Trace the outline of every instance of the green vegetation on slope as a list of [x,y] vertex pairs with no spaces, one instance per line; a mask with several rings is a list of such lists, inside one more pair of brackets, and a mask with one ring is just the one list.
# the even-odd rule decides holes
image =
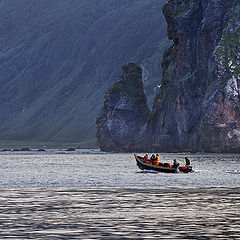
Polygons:
[[240,75],[240,57],[239,53],[240,45],[240,5],[238,5],[235,10],[234,14],[230,21],[228,29],[224,33],[218,46],[215,53],[217,57],[217,60],[220,65],[224,69],[225,73],[225,77],[221,81],[220,85],[222,88],[226,86],[228,80],[233,76],[237,79]]

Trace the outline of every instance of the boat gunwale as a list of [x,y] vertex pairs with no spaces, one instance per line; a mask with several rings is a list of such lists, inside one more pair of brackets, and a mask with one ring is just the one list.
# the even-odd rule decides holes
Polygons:
[[[152,164],[149,164],[143,161],[144,158],[143,157],[139,156],[136,154],[134,154],[134,156],[137,162],[137,166],[142,170],[152,170],[161,172],[170,173],[177,173],[178,171],[178,170],[172,167],[157,166]],[[183,173],[191,173],[195,171],[192,168],[191,171],[187,171],[180,168],[179,167],[179,171]]]
[[[142,160],[144,158],[140,156],[139,156],[136,154],[134,154],[135,158],[137,162],[137,165],[139,161],[140,163],[138,164],[142,164],[142,165],[152,169],[149,170],[153,170],[158,171],[158,170],[163,172],[174,173],[176,172],[176,169],[172,167],[157,166],[155,165],[146,163]],[[141,169],[139,166],[138,167]],[[140,159],[141,157],[142,159]],[[148,170],[147,168],[146,170]]]

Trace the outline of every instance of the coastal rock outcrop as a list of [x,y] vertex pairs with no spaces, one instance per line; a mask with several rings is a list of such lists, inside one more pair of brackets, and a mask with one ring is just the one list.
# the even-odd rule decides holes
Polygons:
[[148,124],[147,132],[150,140],[149,149],[169,151],[196,151],[219,152],[240,152],[240,42],[240,6],[239,1],[229,0],[230,1],[208,0],[169,0],[163,9],[168,25],[168,38],[173,40],[173,46],[165,52],[162,63],[163,71],[162,87],[160,92],[155,98],[152,116]]
[[[240,5],[239,0],[169,0],[164,7],[163,11],[168,25],[168,37],[173,41],[173,45],[165,51],[162,63],[162,81],[160,90],[155,97],[152,111],[146,124],[137,125],[136,117],[130,117],[131,121],[124,128],[131,107],[127,105],[129,98],[119,97],[119,89],[115,99],[114,88],[107,93],[103,112],[99,119],[104,118],[105,134],[101,133],[103,128],[98,129],[98,136],[101,149],[105,140],[114,137],[114,142],[122,142],[118,145],[120,150],[132,151],[140,148],[144,151],[159,151],[172,152],[181,151],[230,152],[240,153]],[[110,144],[102,149],[110,150],[117,149]],[[148,115],[148,110],[141,121],[143,124]],[[141,109],[136,101],[133,109]],[[121,117],[117,116],[122,110],[126,113]],[[117,106],[124,106],[124,109],[113,109]],[[101,135],[106,136],[103,142]],[[138,137],[134,137],[138,133]]]
[[101,150],[108,151],[127,151],[130,149],[135,149],[136,136],[147,121],[150,113],[147,104],[147,100],[143,90],[142,75],[142,68],[132,62],[122,67],[123,73],[119,78],[118,81],[111,86],[105,95],[105,99],[104,106],[96,121],[97,127],[97,139]]

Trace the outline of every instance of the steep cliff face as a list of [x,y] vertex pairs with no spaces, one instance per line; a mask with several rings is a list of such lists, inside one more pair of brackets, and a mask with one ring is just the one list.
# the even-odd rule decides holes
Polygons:
[[143,91],[142,74],[142,69],[137,65],[133,63],[130,63],[122,67],[123,73],[116,83],[112,85],[105,95],[105,99],[104,106],[96,121],[97,125],[97,138],[100,148],[105,151],[121,151],[119,150],[127,151],[130,149],[134,149],[135,141],[136,136],[147,120],[149,116],[149,112],[147,104],[147,100]]
[[170,151],[189,151],[236,152],[240,152],[240,73],[239,69],[240,51],[240,6],[239,1],[229,0],[230,1],[210,0],[171,0],[164,6],[163,11],[168,24],[168,36],[174,43],[172,47],[165,52],[162,64],[163,70],[163,78],[161,91],[155,98],[152,116],[148,124],[148,132],[151,143],[148,148]]
[[[169,0],[163,9],[168,25],[168,36],[173,42],[172,47],[165,51],[162,62],[163,74],[161,91],[156,95],[151,115],[146,123],[138,133],[138,137],[132,140],[131,145],[126,137],[123,146],[130,151],[136,149],[148,151],[195,151],[218,152],[240,152],[240,5],[239,0]],[[120,121],[112,115],[112,121]],[[134,128],[134,135],[140,128]],[[135,126],[133,120],[130,126]]]

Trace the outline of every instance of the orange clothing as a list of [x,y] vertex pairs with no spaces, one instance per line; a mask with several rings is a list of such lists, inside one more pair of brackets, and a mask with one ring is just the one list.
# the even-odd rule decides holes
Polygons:
[[171,167],[173,166],[169,163],[164,163],[164,167]]
[[144,162],[150,164],[151,164],[151,160],[148,159],[148,155],[145,155],[144,158]]
[[155,165],[159,165],[160,158],[158,157],[160,156],[156,156],[154,160],[153,161],[154,166]]

